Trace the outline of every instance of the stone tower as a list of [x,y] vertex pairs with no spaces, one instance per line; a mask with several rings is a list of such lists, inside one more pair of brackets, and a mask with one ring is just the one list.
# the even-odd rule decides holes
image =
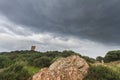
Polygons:
[[31,46],[31,51],[35,51],[36,47],[37,46]]

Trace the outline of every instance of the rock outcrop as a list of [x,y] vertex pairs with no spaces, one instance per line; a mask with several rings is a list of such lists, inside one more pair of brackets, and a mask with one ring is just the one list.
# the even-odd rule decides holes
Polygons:
[[32,80],[83,80],[83,79],[87,74],[89,66],[88,65],[85,60],[79,57],[79,56],[74,55],[66,58],[61,58],[56,61],[48,68],[44,68],[40,70],[41,71],[37,73],[33,76]]

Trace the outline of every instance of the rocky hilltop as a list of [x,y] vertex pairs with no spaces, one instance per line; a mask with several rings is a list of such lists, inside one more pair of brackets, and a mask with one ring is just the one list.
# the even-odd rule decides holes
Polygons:
[[83,78],[87,75],[88,69],[89,67],[87,63],[84,59],[79,57],[79,56],[74,55],[66,58],[60,58],[53,63],[49,68],[44,68],[39,71],[41,72],[39,72],[34,75],[33,74],[32,80],[83,80]]

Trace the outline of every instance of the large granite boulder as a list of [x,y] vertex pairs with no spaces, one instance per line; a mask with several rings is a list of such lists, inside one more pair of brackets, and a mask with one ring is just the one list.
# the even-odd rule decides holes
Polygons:
[[87,63],[84,59],[79,57],[80,56],[75,55],[65,58],[61,58],[57,60],[48,68],[44,68],[40,70],[41,71],[37,73],[33,76],[32,80],[83,80],[83,78],[87,75],[88,69],[89,67]]

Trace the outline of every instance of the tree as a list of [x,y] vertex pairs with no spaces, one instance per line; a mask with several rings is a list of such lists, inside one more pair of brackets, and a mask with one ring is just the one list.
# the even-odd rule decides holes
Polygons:
[[105,62],[108,62],[120,60],[120,50],[116,51],[110,51],[105,55],[105,59],[104,57]]
[[104,58],[100,56],[99,55],[96,59],[96,61],[102,62],[100,61],[104,60]]

